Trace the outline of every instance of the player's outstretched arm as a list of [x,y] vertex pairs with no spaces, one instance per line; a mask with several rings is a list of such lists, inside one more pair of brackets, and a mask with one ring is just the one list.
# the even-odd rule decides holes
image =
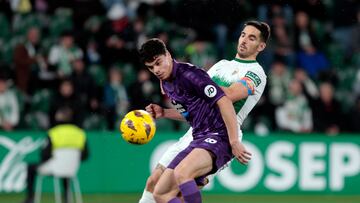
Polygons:
[[153,116],[153,118],[157,119],[162,118],[167,118],[169,119],[182,121],[186,121],[184,117],[177,111],[174,109],[165,109],[160,106],[156,104],[149,104],[149,105],[145,107],[145,110]]

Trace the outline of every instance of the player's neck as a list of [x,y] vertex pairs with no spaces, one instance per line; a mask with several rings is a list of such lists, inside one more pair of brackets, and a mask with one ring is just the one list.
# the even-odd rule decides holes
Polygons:
[[238,54],[236,54],[235,59],[246,62],[247,61],[256,61],[256,55],[252,55],[247,57],[243,57]]

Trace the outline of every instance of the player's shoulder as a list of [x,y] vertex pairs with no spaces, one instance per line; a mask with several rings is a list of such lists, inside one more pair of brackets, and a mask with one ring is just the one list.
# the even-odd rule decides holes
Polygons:
[[224,59],[222,60],[221,60],[214,64],[208,71],[208,73],[211,73],[216,71],[220,69],[225,66],[229,66],[231,63],[231,61]]
[[250,66],[247,67],[247,72],[251,72],[265,78],[267,77],[265,72],[262,66],[257,62],[255,63],[254,63]]
[[233,62],[225,59],[223,59],[219,61],[212,66],[212,68],[220,66],[228,65],[229,64]]
[[175,63],[179,66],[177,67],[186,68],[197,68],[195,65],[187,62],[181,62],[175,61]]
[[247,67],[247,68],[244,73],[245,74],[244,77],[246,77],[252,80],[256,86],[263,85],[265,85],[267,82],[267,77],[265,72],[261,65],[258,63],[253,63],[253,65]]
[[190,80],[199,75],[207,75],[205,71],[202,69],[190,63],[180,62],[179,61],[177,66],[178,70],[177,71],[179,76],[185,79],[186,79]]

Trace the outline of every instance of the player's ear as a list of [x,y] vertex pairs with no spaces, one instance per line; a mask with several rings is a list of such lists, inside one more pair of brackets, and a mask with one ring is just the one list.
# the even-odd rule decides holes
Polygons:
[[172,57],[169,51],[166,51],[166,55],[165,55],[168,60],[172,60]]
[[260,42],[260,43],[257,50],[259,51],[257,52],[259,52],[263,51],[266,47],[266,43],[264,42]]

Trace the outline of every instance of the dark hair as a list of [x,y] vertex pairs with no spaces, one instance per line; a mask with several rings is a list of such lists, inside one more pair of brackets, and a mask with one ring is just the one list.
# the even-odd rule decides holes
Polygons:
[[249,21],[245,23],[245,26],[253,26],[259,30],[261,34],[260,33],[261,39],[262,41],[266,43],[267,43],[268,40],[270,36],[270,27],[267,23],[258,21]]
[[164,42],[157,38],[153,38],[148,40],[140,47],[139,53],[140,59],[142,63],[148,62],[152,62],[157,56],[161,55],[165,55],[167,51],[166,44],[165,46]]

